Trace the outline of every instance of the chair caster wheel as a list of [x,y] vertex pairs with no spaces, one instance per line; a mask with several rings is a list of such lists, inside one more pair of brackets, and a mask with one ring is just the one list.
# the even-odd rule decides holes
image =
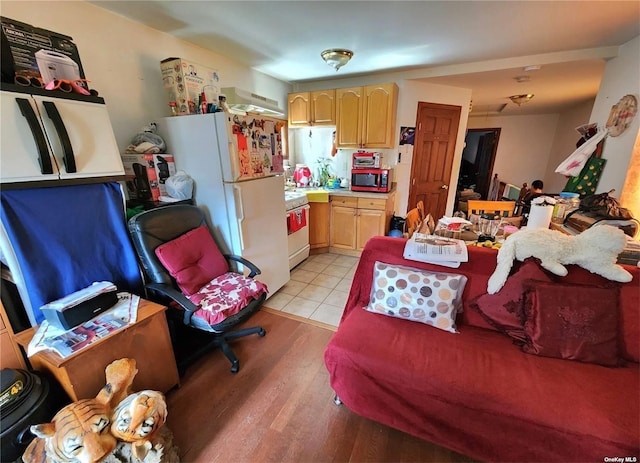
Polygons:
[[239,370],[239,361],[232,362],[231,373],[237,373]]
[[337,395],[335,395],[333,400],[336,405],[342,405],[342,401],[340,399]]
[[264,337],[266,333],[267,332],[263,329],[261,329],[258,333],[259,337]]

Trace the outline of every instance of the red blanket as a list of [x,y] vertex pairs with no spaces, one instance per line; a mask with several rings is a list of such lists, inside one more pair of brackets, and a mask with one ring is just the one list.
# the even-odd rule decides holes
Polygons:
[[[358,414],[482,461],[563,462],[603,461],[606,456],[638,456],[640,449],[640,369],[638,363],[629,362],[626,367],[616,368],[525,354],[504,334],[480,327],[484,324],[466,304],[476,295],[486,293],[487,280],[495,268],[496,250],[469,248],[469,262],[454,270],[469,277],[465,292],[465,310],[458,322],[459,335],[421,324],[364,311],[361,307],[368,303],[374,262],[378,261],[448,272],[452,269],[403,260],[404,239],[377,237],[369,241],[362,255],[340,325],[325,351],[325,362],[330,374],[331,386],[347,407]],[[639,323],[638,305],[640,268],[626,266],[635,279],[621,288],[622,354],[627,358],[638,354]],[[602,278],[572,265],[564,282],[601,283]]]

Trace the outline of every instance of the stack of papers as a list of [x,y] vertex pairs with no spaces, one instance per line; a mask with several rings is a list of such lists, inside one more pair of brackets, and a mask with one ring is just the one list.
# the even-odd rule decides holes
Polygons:
[[435,235],[429,235],[418,233],[414,233],[410,239],[406,242],[403,255],[405,259],[434,264],[452,268],[458,268],[461,262],[468,262],[468,253],[466,244],[463,240],[457,239],[447,238]]
[[118,296],[118,302],[110,309],[104,312],[97,317],[67,331],[56,327],[50,324],[45,320],[38,328],[27,349],[27,355],[30,357],[43,350],[50,350],[57,353],[60,357],[65,358],[94,343],[101,339],[111,335],[127,325],[135,323],[137,319],[137,314],[140,298],[136,295],[122,291]]

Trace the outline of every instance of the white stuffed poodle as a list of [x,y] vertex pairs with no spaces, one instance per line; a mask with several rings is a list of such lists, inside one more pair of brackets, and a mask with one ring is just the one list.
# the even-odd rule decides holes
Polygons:
[[565,276],[568,272],[565,265],[574,264],[610,280],[621,282],[628,282],[632,280],[632,275],[616,263],[617,257],[624,248],[626,243],[626,236],[620,229],[608,225],[594,226],[575,236],[566,235],[560,232],[547,229],[528,229],[519,231],[508,237],[498,252],[496,269],[488,281],[488,293],[493,294],[499,291],[505,283],[513,264],[514,259],[522,261],[529,257],[540,258],[542,267],[559,276]]

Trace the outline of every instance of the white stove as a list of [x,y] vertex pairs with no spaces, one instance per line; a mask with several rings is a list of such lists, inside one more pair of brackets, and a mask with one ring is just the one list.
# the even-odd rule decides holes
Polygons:
[[309,243],[309,208],[307,196],[304,192],[292,191],[285,191],[285,202],[288,237],[289,268],[291,269],[306,259],[309,255],[310,248]]
[[308,204],[308,200],[306,195],[304,192],[294,191],[285,191],[285,207],[288,212],[292,210]]

